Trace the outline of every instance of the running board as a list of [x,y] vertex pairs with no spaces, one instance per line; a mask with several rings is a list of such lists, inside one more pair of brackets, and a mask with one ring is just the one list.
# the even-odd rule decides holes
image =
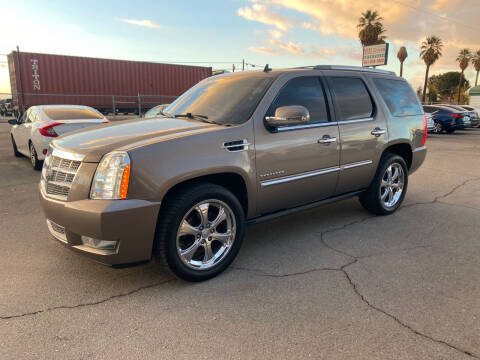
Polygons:
[[259,217],[247,220],[246,223],[247,225],[251,225],[260,223],[274,219],[283,216],[289,215],[298,212],[311,209],[319,206],[339,201],[353,197],[359,195],[366,190],[359,190],[353,192],[347,193],[322,200],[292,208],[286,209],[263,215]]

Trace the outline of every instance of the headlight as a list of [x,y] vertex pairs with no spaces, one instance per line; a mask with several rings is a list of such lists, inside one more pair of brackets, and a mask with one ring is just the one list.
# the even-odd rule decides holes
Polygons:
[[105,155],[102,159],[96,170],[92,185],[91,187],[90,198],[95,199],[125,199],[127,195],[130,171],[130,160],[128,154],[122,151],[115,151]]

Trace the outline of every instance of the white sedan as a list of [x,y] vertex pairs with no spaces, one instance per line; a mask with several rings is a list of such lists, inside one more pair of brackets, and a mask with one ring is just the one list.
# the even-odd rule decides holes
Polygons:
[[108,120],[98,111],[88,106],[72,105],[41,105],[30,107],[19,120],[10,120],[9,123],[13,125],[11,131],[11,138],[14,154],[15,156],[20,157],[23,155],[29,157],[35,170],[40,170],[51,140],[56,137],[75,130],[104,123],[108,123]]

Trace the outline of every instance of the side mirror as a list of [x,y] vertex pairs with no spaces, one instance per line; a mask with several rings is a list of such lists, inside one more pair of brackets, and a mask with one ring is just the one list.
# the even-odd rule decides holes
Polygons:
[[16,125],[19,124],[17,120],[15,119],[12,119],[8,120],[8,123],[12,125]]
[[296,105],[292,105],[290,106],[285,106],[277,108],[275,112],[275,116],[271,117],[265,117],[265,120],[268,125],[274,127],[289,126],[296,125],[300,125],[308,123],[310,119],[310,115],[308,110],[304,106]]

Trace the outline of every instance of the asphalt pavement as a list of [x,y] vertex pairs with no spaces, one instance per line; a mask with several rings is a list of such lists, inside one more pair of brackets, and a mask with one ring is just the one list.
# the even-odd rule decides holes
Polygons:
[[108,268],[69,251],[50,237],[38,199],[39,172],[33,170],[27,158],[13,158],[8,123],[0,123],[0,359],[305,359],[480,359],[480,128],[460,131],[452,135],[430,135],[427,141],[428,153],[425,164],[411,176],[404,206],[390,217],[375,217],[364,211],[355,198],[248,227],[243,247],[232,267],[215,279],[197,284],[182,282],[165,273],[154,263],[123,269]]

